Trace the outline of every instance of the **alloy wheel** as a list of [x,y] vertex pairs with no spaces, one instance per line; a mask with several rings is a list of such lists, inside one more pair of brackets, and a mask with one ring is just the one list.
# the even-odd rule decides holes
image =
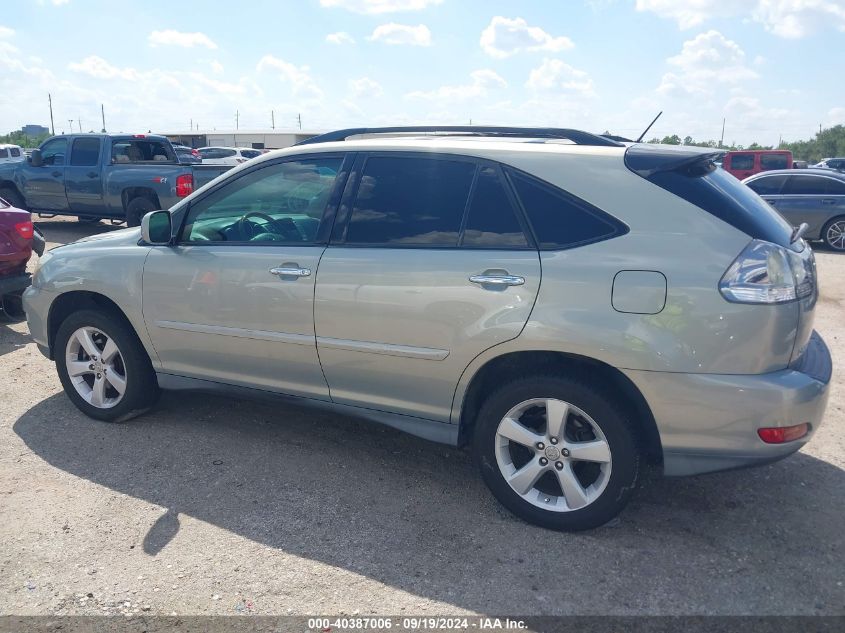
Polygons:
[[101,330],[94,327],[80,327],[69,337],[66,349],[66,366],[68,375],[77,393],[87,402],[93,406],[102,409],[114,407],[122,400],[126,390],[127,374],[122,355],[113,338]]
[[836,250],[845,250],[845,220],[840,220],[831,224],[827,229],[825,236],[825,240],[829,246]]

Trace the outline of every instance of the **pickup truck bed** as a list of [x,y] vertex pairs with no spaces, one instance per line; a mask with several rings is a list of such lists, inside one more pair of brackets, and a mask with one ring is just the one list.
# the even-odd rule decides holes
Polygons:
[[184,197],[230,168],[229,166],[180,164],[168,138],[152,135],[77,134],[51,137],[26,161],[0,165],[0,195],[16,207],[43,214],[77,216],[81,218],[125,220],[131,225],[137,225],[144,214],[155,209],[167,209]]

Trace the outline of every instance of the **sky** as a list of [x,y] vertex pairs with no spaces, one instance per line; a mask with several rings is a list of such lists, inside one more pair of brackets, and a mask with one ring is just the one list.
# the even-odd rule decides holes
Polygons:
[[845,123],[845,85],[840,58],[845,48],[845,0],[484,0],[321,0],[220,2],[216,0],[4,0],[0,20],[0,134],[30,123],[49,125],[48,92],[52,97],[56,133],[101,130],[101,103],[111,132],[211,130],[270,128],[273,111],[277,130],[301,126],[306,130],[398,124],[477,124],[569,127],[636,137],[661,109],[664,114],[647,136],[689,135],[698,140],[719,140],[725,118],[725,143],[771,143],[811,138],[819,127]]

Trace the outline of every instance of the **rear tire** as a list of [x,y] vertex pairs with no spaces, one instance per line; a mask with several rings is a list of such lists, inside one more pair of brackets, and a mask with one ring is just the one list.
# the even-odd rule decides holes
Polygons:
[[24,321],[26,317],[23,307],[22,300],[23,291],[18,291],[0,296],[0,323],[16,323]]
[[845,250],[845,216],[838,216],[828,221],[822,230],[822,238],[826,245],[833,250],[841,252]]
[[[583,382],[562,376],[552,377],[537,375],[516,380],[505,385],[486,400],[479,411],[474,434],[474,451],[483,479],[499,502],[520,518],[545,528],[564,531],[585,530],[601,526],[619,514],[629,501],[637,485],[640,453],[626,416],[608,395]],[[561,421],[558,425],[548,425],[549,419]]]
[[142,217],[148,213],[157,209],[156,205],[149,198],[143,197],[136,197],[129,202],[126,207],[126,222],[128,227],[140,226]]
[[7,201],[11,205],[22,210],[28,210],[25,200],[17,190],[9,187],[0,188],[0,197]]
[[81,310],[68,316],[59,327],[54,345],[54,355],[58,374],[66,393],[76,407],[88,416],[102,421],[115,422],[127,420],[151,409],[159,397],[159,389],[150,360],[132,328],[120,316],[108,311]]

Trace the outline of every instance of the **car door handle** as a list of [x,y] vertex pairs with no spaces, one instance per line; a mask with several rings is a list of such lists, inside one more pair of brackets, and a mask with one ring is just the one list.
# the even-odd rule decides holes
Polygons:
[[836,200],[834,199],[822,199],[822,204],[827,205],[832,205],[836,204]]
[[775,206],[777,202],[777,200],[765,198],[764,200],[769,204],[772,206]]
[[282,277],[305,277],[310,276],[312,271],[308,268],[298,267],[297,265],[287,266],[278,267],[274,267],[269,270],[270,274]]
[[470,282],[484,286],[504,287],[509,286],[519,286],[524,284],[525,280],[523,277],[514,275],[497,273],[482,273],[484,274],[474,275],[469,277]]
[[89,172],[86,174],[88,178],[93,178],[91,179],[98,177],[98,174],[95,172]]
[[52,174],[52,176],[57,178],[61,176],[62,174],[62,172],[58,171],[53,171]]

